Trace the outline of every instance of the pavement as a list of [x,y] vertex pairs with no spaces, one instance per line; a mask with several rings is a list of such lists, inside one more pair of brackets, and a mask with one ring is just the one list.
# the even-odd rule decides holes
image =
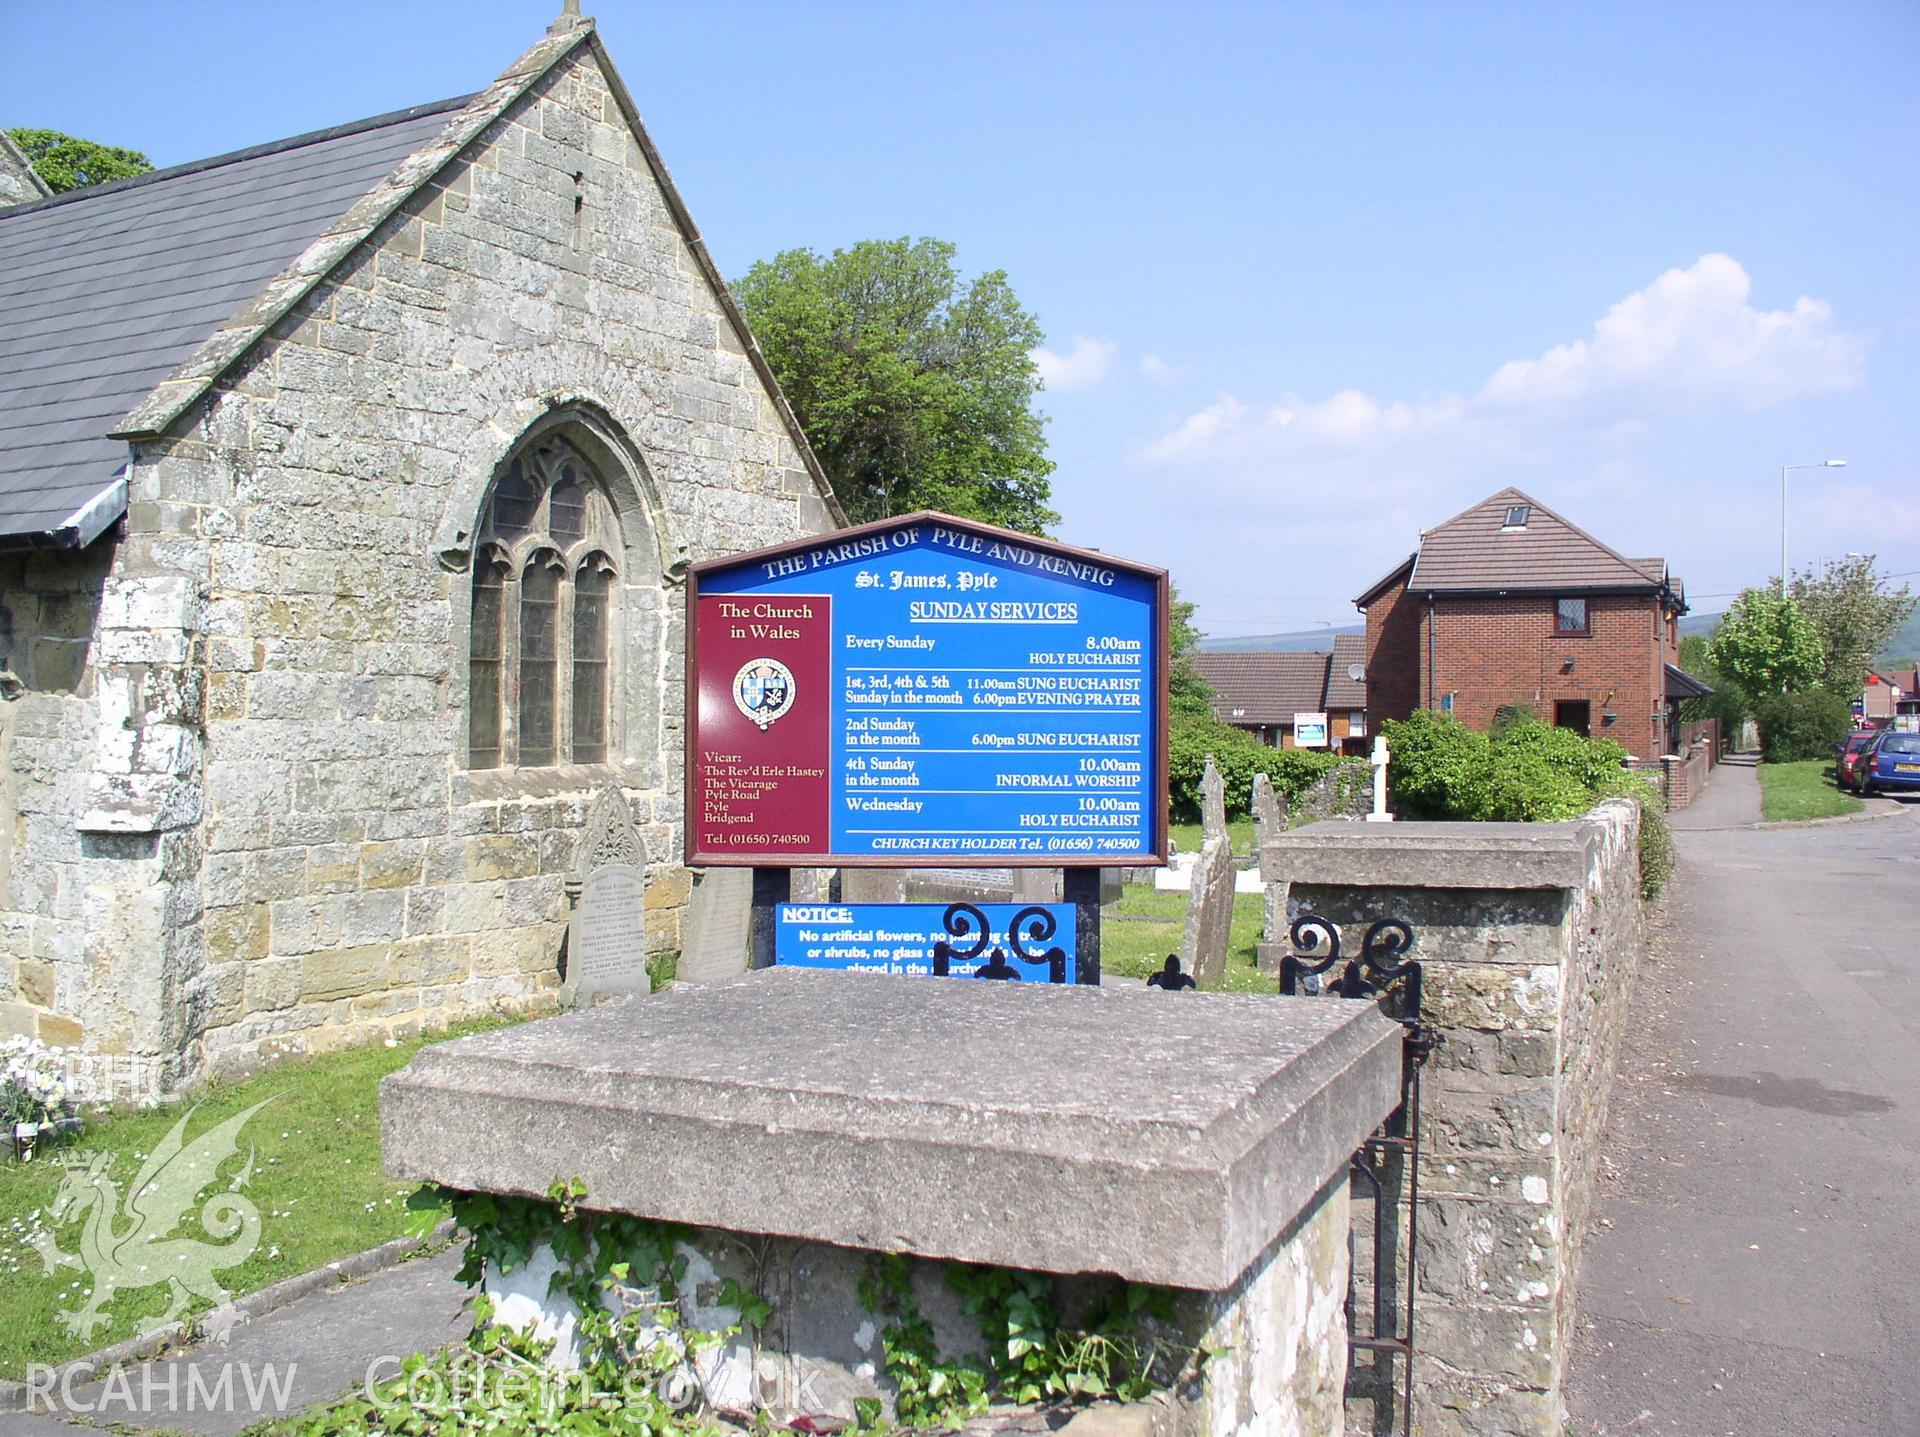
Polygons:
[[1905,801],[1874,822],[1739,828],[1759,816],[1752,768],[1734,761],[1717,768],[1702,799],[1675,818],[1678,869],[1632,1004],[1580,1278],[1580,1313],[1567,1393],[1576,1437],[1655,1434],[1828,1437],[1909,1437],[1920,1430],[1920,1213],[1912,1199],[1920,1174],[1920,803]]
[[1758,755],[1754,753],[1729,754],[1714,768],[1704,789],[1687,807],[1668,816],[1669,828],[1676,832],[1729,828],[1760,823],[1762,815],[1762,798],[1757,776]]
[[376,1381],[397,1374],[399,1360],[415,1352],[434,1350],[464,1337],[470,1324],[462,1307],[468,1290],[456,1280],[460,1252],[449,1249],[433,1256],[407,1261],[364,1278],[313,1294],[236,1327],[226,1345],[205,1343],[152,1362],[127,1364],[120,1372],[83,1387],[75,1377],[67,1410],[60,1415],[0,1412],[0,1437],[69,1437],[121,1428],[228,1437],[269,1418],[297,1414],[312,1405],[360,1388],[372,1367]]

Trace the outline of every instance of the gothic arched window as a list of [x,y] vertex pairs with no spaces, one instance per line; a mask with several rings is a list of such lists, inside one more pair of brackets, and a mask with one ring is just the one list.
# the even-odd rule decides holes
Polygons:
[[546,437],[515,454],[499,477],[482,515],[474,550],[469,666],[469,766],[476,769],[604,763],[612,751],[609,684],[619,541],[615,514],[602,483],[582,454],[560,438]]

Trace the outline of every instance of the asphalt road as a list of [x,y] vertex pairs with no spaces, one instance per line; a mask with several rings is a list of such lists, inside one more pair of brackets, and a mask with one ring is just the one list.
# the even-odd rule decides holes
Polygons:
[[[1905,1437],[1920,1433],[1920,804],[1904,801],[1892,815],[1843,825],[1678,831],[1680,867],[1633,1001],[1580,1280],[1580,1318],[1568,1389],[1578,1437],[1677,1433],[1692,1437]],[[1721,769],[1713,786],[1753,784],[1751,770]],[[1723,794],[1726,808],[1743,808],[1741,794]]]

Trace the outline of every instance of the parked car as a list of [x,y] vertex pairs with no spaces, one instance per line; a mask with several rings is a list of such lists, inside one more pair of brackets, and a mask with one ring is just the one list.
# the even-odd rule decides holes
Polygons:
[[1844,789],[1853,788],[1855,780],[1855,774],[1860,756],[1877,736],[1877,730],[1863,729],[1850,733],[1836,748],[1836,773],[1837,785]]
[[1862,795],[1883,791],[1920,791],[1920,733],[1890,732],[1880,733],[1857,761],[1853,791]]

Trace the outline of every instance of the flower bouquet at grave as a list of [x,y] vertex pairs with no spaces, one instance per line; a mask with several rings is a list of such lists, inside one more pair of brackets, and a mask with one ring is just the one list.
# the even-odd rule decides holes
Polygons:
[[61,1054],[36,1039],[17,1035],[0,1044],[0,1138],[20,1161],[30,1161],[37,1145],[76,1133],[81,1125]]

